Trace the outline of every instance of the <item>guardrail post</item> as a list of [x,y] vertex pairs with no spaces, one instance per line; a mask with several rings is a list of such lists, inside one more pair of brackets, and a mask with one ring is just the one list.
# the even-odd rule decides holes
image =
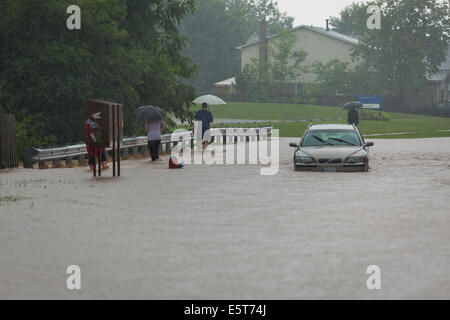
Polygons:
[[171,151],[171,143],[169,142],[170,143],[166,143],[166,149],[165,151],[168,155]]
[[33,157],[37,151],[36,148],[32,147],[28,147],[24,149],[24,162],[23,164],[25,168],[29,168],[29,167],[33,166],[34,162]]

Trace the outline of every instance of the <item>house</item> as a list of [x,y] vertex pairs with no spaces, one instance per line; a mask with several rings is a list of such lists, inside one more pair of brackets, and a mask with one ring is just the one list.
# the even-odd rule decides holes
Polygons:
[[447,51],[447,60],[439,66],[437,73],[430,75],[431,74],[426,75],[428,82],[424,92],[421,97],[411,96],[405,97],[408,108],[407,110],[399,110],[398,107],[394,110],[399,111],[413,112],[434,113],[438,111],[438,105],[443,105],[446,107],[440,107],[445,109],[448,114],[450,110],[450,45]]
[[447,54],[447,60],[438,68],[438,72],[432,75],[428,75],[427,78],[431,85],[432,91],[431,89],[432,101],[433,105],[444,103],[450,100],[450,45]]
[[[301,25],[290,30],[296,35],[297,40],[294,46],[293,50],[297,51],[302,50],[308,53],[303,65],[309,66],[316,62],[326,63],[334,59],[349,63],[352,69],[362,61],[353,58],[351,54],[352,48],[359,43],[358,39],[353,38],[324,28]],[[437,73],[427,76],[428,84],[425,95],[419,100],[415,97],[408,97],[410,109],[406,111],[418,111],[429,112],[435,110],[437,105],[450,101],[450,45],[448,49],[447,59],[438,69]],[[265,44],[259,42],[260,35],[265,33],[254,33],[244,45],[237,48],[241,50],[241,70],[254,59],[259,59],[262,48],[273,47],[277,45],[277,35],[267,35]],[[287,95],[297,95],[299,88],[299,84],[313,83],[316,79],[316,75],[312,73],[304,73],[296,79],[297,84],[286,84],[286,88],[290,93]],[[399,110],[395,100],[389,104],[391,110]],[[269,62],[274,59],[265,53]]]
[[[301,25],[290,30],[296,35],[297,39],[293,49],[296,51],[302,50],[309,53],[304,62],[305,67],[317,62],[326,63],[333,59],[337,59],[343,62],[349,62],[351,67],[356,65],[360,62],[352,60],[351,49],[358,44],[358,40],[354,38],[332,31],[323,28],[310,26]],[[254,34],[245,44],[238,48],[241,50],[241,70],[254,59],[258,59],[260,54],[260,49],[259,34]],[[298,83],[312,83],[317,77],[312,73],[307,73],[300,76],[297,80]],[[277,35],[267,35],[267,43],[268,47],[276,46]],[[269,62],[273,59],[269,54],[268,58]]]
[[229,93],[233,93],[234,92],[234,88],[236,84],[236,79],[237,78],[233,77],[232,78],[224,80],[225,81],[218,82],[214,84],[214,90],[216,95],[220,96],[224,96]]

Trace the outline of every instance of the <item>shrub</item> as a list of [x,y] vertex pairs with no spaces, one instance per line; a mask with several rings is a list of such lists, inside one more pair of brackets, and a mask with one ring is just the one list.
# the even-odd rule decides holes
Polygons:
[[359,114],[360,120],[375,120],[390,121],[390,117],[386,116],[384,112],[381,113],[381,119],[378,111],[368,110],[360,110]]
[[23,161],[23,152],[25,148],[33,146],[36,147],[43,147],[56,144],[57,140],[55,136],[47,133],[45,120],[42,114],[35,114],[33,115],[28,115],[20,119],[16,120],[16,136],[18,151],[19,159]]

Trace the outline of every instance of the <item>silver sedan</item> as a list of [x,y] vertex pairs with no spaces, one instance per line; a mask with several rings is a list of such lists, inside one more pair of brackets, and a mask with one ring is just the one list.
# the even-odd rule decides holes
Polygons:
[[369,147],[375,145],[371,142],[365,142],[357,127],[352,125],[331,124],[329,125],[312,125],[307,129],[299,143],[291,143],[290,146],[296,148],[294,155],[294,169],[300,171],[314,171],[337,172],[347,171],[352,172],[358,171],[366,173],[369,169]]

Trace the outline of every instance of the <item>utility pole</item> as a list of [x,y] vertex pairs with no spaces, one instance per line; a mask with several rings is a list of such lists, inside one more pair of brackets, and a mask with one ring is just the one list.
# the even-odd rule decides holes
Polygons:
[[259,43],[259,79],[261,80],[267,71],[268,54],[267,43],[267,23],[265,15],[262,15],[260,21]]

